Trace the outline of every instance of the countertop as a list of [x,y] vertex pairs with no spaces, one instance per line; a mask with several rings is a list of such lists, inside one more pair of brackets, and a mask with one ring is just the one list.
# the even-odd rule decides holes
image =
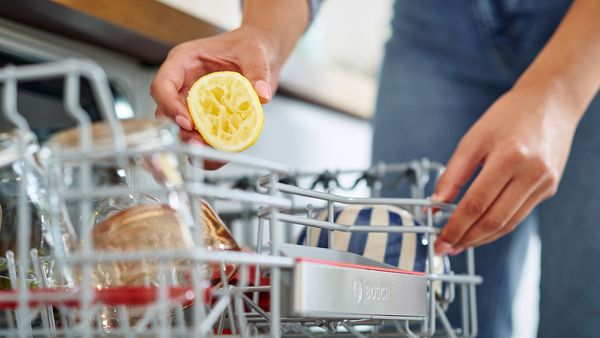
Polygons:
[[159,65],[173,46],[184,41],[211,36],[222,32],[221,28],[154,0],[128,0],[124,1],[112,0],[20,0],[18,1],[0,1],[0,16],[26,25],[115,51],[135,58],[148,65]]
[[[120,53],[137,59],[143,64],[154,67],[160,65],[171,48],[180,42],[216,35],[225,30],[209,22],[156,0],[20,0],[18,1],[0,1],[0,16],[12,21]],[[279,88],[284,94],[363,119],[368,119],[372,114],[376,91],[376,85],[374,79],[333,67],[310,63],[302,58],[292,56],[282,71]]]

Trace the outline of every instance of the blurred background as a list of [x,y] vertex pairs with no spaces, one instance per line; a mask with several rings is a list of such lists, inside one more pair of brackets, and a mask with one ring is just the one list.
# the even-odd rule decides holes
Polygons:
[[[385,42],[389,34],[392,0],[365,1],[361,0],[327,0],[282,71],[279,91],[271,103],[265,106],[265,125],[258,143],[248,150],[249,154],[283,163],[302,170],[347,169],[361,169],[370,166],[372,129],[369,120],[373,113],[379,68]],[[241,20],[240,0],[132,0],[126,1],[104,0],[89,1],[81,0],[22,0],[18,1],[0,1],[0,66],[10,63],[23,64],[55,60],[70,57],[92,58],[107,70],[116,101],[115,108],[120,118],[153,116],[155,107],[148,90],[155,73],[170,48],[183,41],[211,36],[237,27]],[[62,115],[61,83],[49,82],[27,86],[20,91],[19,106],[23,114],[29,117],[41,137],[72,123]],[[514,312],[516,328],[514,338],[535,337],[537,321],[537,284],[539,276],[539,241],[533,239]],[[94,108],[94,101],[84,87],[82,94],[84,106],[95,118],[100,119]]]

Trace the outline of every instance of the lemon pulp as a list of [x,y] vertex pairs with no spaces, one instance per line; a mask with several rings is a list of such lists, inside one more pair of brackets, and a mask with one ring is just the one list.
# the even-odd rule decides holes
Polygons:
[[209,73],[197,80],[189,90],[187,98],[188,110],[196,128],[207,144],[219,150],[231,152],[239,152],[245,150],[256,142],[262,130],[264,119],[262,108],[259,98],[249,81],[239,73],[230,71]]

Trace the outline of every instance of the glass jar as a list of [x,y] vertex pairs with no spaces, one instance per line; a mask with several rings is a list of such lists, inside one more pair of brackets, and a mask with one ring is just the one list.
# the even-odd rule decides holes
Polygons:
[[[132,250],[178,250],[195,247],[187,228],[186,222],[176,210],[156,199],[146,196],[143,204],[133,205],[131,199],[126,199],[119,201],[108,201],[108,205],[99,207],[98,215],[99,219],[105,214],[104,220],[95,224],[92,234],[94,247],[97,251],[108,252],[114,252]],[[96,281],[103,285],[136,285],[141,284],[150,276],[156,275],[159,270],[158,262],[145,260],[144,263],[133,261],[116,264],[103,264],[102,268],[94,271]],[[204,249],[211,251],[237,251],[241,250],[227,227],[218,215],[206,201],[200,200],[201,219],[204,229]],[[206,265],[205,275],[214,287],[222,283],[222,272],[228,281],[233,278],[238,266],[226,262],[223,267],[215,263]],[[190,278],[184,259],[172,263],[178,266],[178,280],[182,281]],[[137,238],[133,244],[130,239]]]
[[[17,255],[18,231],[21,217],[27,218],[27,223],[30,228],[28,241],[28,255],[32,249],[36,249],[39,262],[31,262],[26,269],[25,277],[27,285],[31,287],[45,287],[70,286],[69,278],[59,273],[55,266],[55,262],[53,258],[54,250],[59,244],[61,250],[71,250],[75,242],[75,234],[64,209],[58,210],[55,225],[59,231],[58,243],[53,238],[47,191],[47,181],[35,157],[39,148],[32,134],[13,129],[0,131],[0,270],[0,289],[12,288],[10,277],[9,268],[12,264],[8,258],[16,260],[15,272],[22,268],[19,264],[19,256],[12,256],[9,252]],[[19,209],[20,186],[24,182],[25,205],[23,209]]]
[[[92,285],[98,289],[135,286],[156,287],[167,273],[169,286],[191,287],[192,267],[189,260],[178,258],[159,259],[153,252],[178,251],[201,247],[211,250],[239,250],[227,228],[210,207],[201,201],[203,218],[211,221],[204,221],[204,242],[199,244],[199,231],[192,217],[192,199],[182,190],[183,178],[181,167],[186,161],[180,161],[174,147],[178,144],[177,127],[168,120],[160,119],[133,119],[120,121],[126,146],[124,151],[116,152],[110,126],[103,122],[91,125],[91,151],[103,155],[87,160],[92,176],[88,187],[82,179],[85,161],[81,161],[80,129],[76,128],[59,133],[45,144],[43,153],[49,164],[49,169],[56,181],[58,190],[74,192],[74,199],[64,201],[72,218],[78,220],[76,228],[83,245],[88,237],[93,251],[98,254],[145,253],[140,259],[97,262],[92,268]],[[222,266],[206,265],[206,277],[215,285],[220,282],[214,275],[221,275],[221,268],[225,269],[226,278],[232,278],[237,267],[230,265]],[[102,313],[104,327],[116,327],[119,319],[116,306],[105,306]],[[146,308],[129,306],[129,321],[137,321]],[[82,198],[77,198],[77,193],[82,191],[82,195],[90,196],[86,207],[82,207]],[[214,216],[208,217],[208,211]]]

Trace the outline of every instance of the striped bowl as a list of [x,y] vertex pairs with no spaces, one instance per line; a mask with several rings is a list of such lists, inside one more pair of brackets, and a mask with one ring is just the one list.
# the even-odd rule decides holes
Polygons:
[[[350,252],[397,267],[402,270],[425,272],[427,263],[427,243],[423,234],[409,232],[403,233],[371,232],[358,232],[354,233],[339,231],[324,230],[319,228],[314,228],[310,231],[309,246],[328,248],[331,236],[331,249]],[[391,227],[396,226],[405,226],[409,227],[422,226],[409,212],[398,207],[387,205],[353,205],[345,207],[334,212],[334,223],[342,225],[359,225]],[[434,256],[432,273],[437,274],[448,273],[450,269],[447,257],[441,256]],[[443,295],[446,299],[446,287],[436,282],[435,288],[439,296]],[[297,243],[306,244],[307,228],[301,231]],[[327,211],[319,213],[317,218],[321,220],[327,220]]]

